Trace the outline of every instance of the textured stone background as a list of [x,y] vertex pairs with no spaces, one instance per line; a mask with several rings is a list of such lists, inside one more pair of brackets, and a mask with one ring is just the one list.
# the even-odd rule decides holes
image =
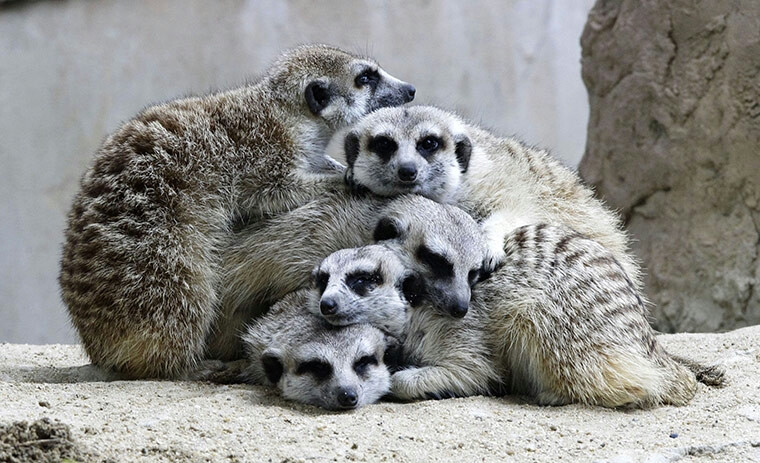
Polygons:
[[633,249],[647,267],[646,288],[654,306],[655,326],[662,331],[712,331],[760,323],[760,294],[758,290],[760,231],[760,3],[755,0],[716,1],[678,0],[669,1],[599,1],[593,8],[582,37],[584,79],[590,95],[590,114],[587,149],[579,170],[612,206],[623,211],[628,227],[637,241]]
[[7,2],[0,5],[0,291],[0,341],[39,343],[75,341],[60,301],[56,280],[65,213],[86,164],[104,136],[147,104],[187,94],[232,86],[266,67],[281,49],[305,42],[320,41],[375,55],[388,70],[418,86],[418,101],[445,105],[506,134],[516,133],[528,141],[549,147],[569,164],[575,166],[583,151],[588,110],[586,93],[580,78],[580,34],[593,0],[555,1],[551,0],[403,1],[350,0],[321,2],[302,0],[124,0],[104,2],[77,0]]

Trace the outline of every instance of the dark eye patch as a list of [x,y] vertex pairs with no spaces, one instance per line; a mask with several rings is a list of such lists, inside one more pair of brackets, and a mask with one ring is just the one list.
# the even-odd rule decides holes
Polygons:
[[377,85],[381,78],[379,73],[377,69],[368,68],[355,77],[354,83],[358,89],[364,86],[369,85],[374,89]]
[[378,359],[373,355],[368,355],[362,357],[355,362],[353,366],[354,371],[360,376],[364,376],[372,365],[378,365]]
[[324,293],[328,284],[329,280],[329,274],[323,271],[319,271],[315,279],[315,286],[318,290],[320,295]]
[[450,262],[443,256],[432,251],[427,246],[423,245],[417,249],[416,255],[419,260],[428,267],[436,278],[448,278],[454,276],[454,271],[453,264]]
[[368,143],[368,150],[376,154],[385,162],[389,161],[392,156],[398,149],[398,145],[394,140],[387,136],[383,135],[378,135],[370,139]]
[[476,268],[471,270],[468,274],[468,280],[470,287],[472,287],[480,280],[481,272],[479,268]]
[[424,157],[430,157],[436,152],[443,147],[443,140],[438,137],[431,135],[429,135],[419,140],[416,146],[417,151]]
[[401,282],[401,291],[405,298],[411,306],[416,307],[424,300],[425,292],[425,288],[424,281],[417,275],[409,275]]
[[329,363],[319,360],[308,360],[310,361],[301,362],[297,367],[295,372],[297,375],[310,374],[314,376],[319,381],[323,381],[329,378],[332,374],[333,369]]
[[361,271],[348,274],[345,280],[347,286],[358,295],[365,296],[370,291],[383,283],[383,277],[379,268],[372,272]]

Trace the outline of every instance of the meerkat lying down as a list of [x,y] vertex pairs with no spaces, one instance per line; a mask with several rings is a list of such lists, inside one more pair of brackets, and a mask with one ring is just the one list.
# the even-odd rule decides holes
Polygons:
[[506,234],[520,226],[541,223],[556,224],[576,230],[606,247],[622,266],[636,287],[640,289],[640,272],[637,264],[627,251],[628,241],[618,217],[593,196],[592,190],[583,185],[578,175],[561,165],[545,151],[530,147],[511,138],[500,138],[463,120],[456,115],[433,107],[416,106],[405,108],[386,108],[371,113],[345,132],[338,132],[328,146],[328,154],[347,164],[346,180],[355,188],[383,196],[413,193],[425,196],[438,202],[456,204],[481,222],[488,242],[490,268],[495,268],[504,256],[504,239]]
[[284,212],[320,196],[333,184],[342,185],[343,167],[325,155],[325,146],[333,133],[379,107],[403,104],[414,99],[415,88],[387,74],[374,61],[323,45],[299,47],[282,55],[258,82],[228,91],[172,101],[145,109],[106,139],[83,178],[69,216],[59,278],[63,300],[92,363],[128,377],[178,377],[200,360],[217,336],[227,336],[223,326],[214,326],[223,272],[222,251],[230,242],[232,225],[241,221],[254,224],[264,216]]
[[[534,396],[540,404],[580,403],[613,407],[644,407],[662,404],[684,405],[696,392],[696,379],[711,385],[722,385],[723,371],[670,356],[659,344],[646,319],[648,312],[636,288],[612,254],[598,243],[564,227],[541,224],[520,227],[506,237],[504,265],[488,279],[474,287],[470,309],[463,318],[432,303],[427,290],[436,291],[435,281],[445,268],[450,276],[468,273],[470,266],[459,260],[446,241],[455,236],[454,232],[433,237],[426,235],[427,224],[438,220],[438,229],[448,226],[440,214],[424,214],[432,209],[422,209],[416,220],[402,222],[390,216],[380,220],[378,234],[387,239],[381,253],[378,246],[340,251],[326,258],[316,270],[316,289],[327,309],[326,320],[343,324],[353,320],[375,323],[376,313],[360,314],[361,310],[371,310],[382,302],[370,300],[377,294],[380,300],[389,300],[389,290],[396,289],[408,304],[403,311],[397,302],[387,307],[399,309],[390,319],[406,318],[401,340],[405,367],[391,376],[391,394],[402,399],[438,398],[484,394],[521,393]],[[454,228],[459,243],[469,243],[469,249],[457,249],[473,262],[483,258],[487,246],[476,223],[461,210]],[[404,241],[404,236],[419,236],[418,247],[434,239],[449,252],[432,261],[393,240]],[[350,276],[375,269],[385,269],[382,282],[356,292]],[[395,250],[407,267],[387,266],[387,250]],[[399,275],[389,279],[387,269],[401,268]],[[323,305],[312,304],[312,312]]]
[[384,360],[387,347],[396,343],[389,339],[378,329],[368,324],[354,324],[342,327],[334,327],[321,318],[311,313],[319,302],[313,291],[305,289],[290,294],[274,305],[266,315],[250,324],[243,336],[250,362],[243,372],[244,379],[254,384],[277,386],[285,398],[329,409],[352,409],[375,402],[388,393],[390,386],[390,374]]

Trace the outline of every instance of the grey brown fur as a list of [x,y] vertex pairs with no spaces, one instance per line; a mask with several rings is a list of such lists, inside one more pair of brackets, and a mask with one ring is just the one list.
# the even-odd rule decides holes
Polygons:
[[315,266],[330,254],[341,249],[357,247],[371,243],[373,228],[389,200],[373,197],[355,197],[340,188],[291,211],[258,222],[235,233],[223,253],[224,271],[221,285],[225,290],[221,298],[216,334],[209,342],[211,355],[222,360],[231,360],[243,354],[243,348],[239,334],[251,319],[264,313],[267,308],[289,293],[309,286],[311,273]]
[[477,288],[472,310],[486,310],[485,326],[491,351],[500,371],[509,373],[504,378],[507,391],[535,395],[540,403],[553,405],[577,402],[612,407],[625,406],[644,407],[662,404],[685,405],[696,392],[696,376],[667,353],[659,344],[647,320],[648,311],[637,289],[613,254],[595,241],[567,228],[541,224],[520,227],[507,236],[505,266]]
[[[236,233],[223,256],[225,272],[222,285],[225,289],[220,305],[219,334],[209,345],[215,358],[231,360],[239,356],[242,348],[238,335],[249,320],[265,312],[266,308],[290,292],[309,286],[309,276],[314,267],[329,255],[341,249],[354,248],[372,243],[377,222],[382,218],[407,231],[408,245],[418,247],[427,227],[434,227],[436,214],[451,210],[458,214],[467,215],[452,206],[440,205],[426,198],[416,195],[403,196],[393,199],[371,196],[354,196],[343,190],[336,190],[287,213],[263,220]],[[441,284],[438,292],[432,293],[445,307],[463,306],[470,298],[467,280],[471,262],[462,262],[456,279],[449,280],[456,285]],[[477,262],[473,262],[472,267],[479,267]],[[422,217],[429,218],[424,223]]]
[[386,196],[407,193],[421,194],[434,200],[458,205],[480,221],[489,242],[489,261],[493,268],[503,256],[504,235],[520,226],[543,222],[567,226],[599,242],[613,253],[638,288],[640,279],[638,265],[628,253],[628,242],[618,217],[593,196],[593,192],[582,184],[578,176],[558,162],[545,151],[528,146],[512,138],[501,138],[463,120],[454,114],[432,107],[417,106],[405,108],[389,108],[374,112],[361,120],[346,133],[340,131],[328,147],[330,153],[348,164],[347,179],[353,186]]
[[[243,219],[248,222],[301,205],[326,191],[342,174],[341,166],[324,156],[324,147],[333,132],[380,106],[405,103],[413,97],[414,88],[386,74],[373,62],[324,45],[301,46],[283,55],[257,83],[226,92],[173,101],[148,108],[122,126],[104,142],[84,176],[70,212],[59,277],[64,302],[93,363],[129,377],[177,377],[203,356],[208,338],[220,333],[212,329],[223,271],[220,250],[229,243],[232,226]],[[371,70],[373,80],[359,84],[358,77]]]
[[334,327],[321,318],[311,313],[318,304],[318,298],[311,290],[305,289],[290,294],[274,305],[267,314],[251,323],[243,337],[249,362],[244,374],[248,381],[257,384],[275,385],[285,398],[330,409],[353,409],[378,400],[390,390],[390,374],[384,362],[386,347],[386,337],[381,331],[367,324],[358,324],[342,327]]
[[[594,241],[566,228],[539,224],[518,228],[506,238],[504,265],[488,280],[475,287],[469,313],[462,319],[453,318],[424,297],[421,304],[410,304],[403,336],[404,362],[410,366],[393,374],[391,390],[394,396],[404,399],[438,398],[510,392],[533,395],[542,404],[584,403],[612,407],[644,407],[662,404],[684,405],[696,392],[696,380],[713,385],[723,384],[723,370],[671,356],[659,345],[647,320],[647,310],[636,288],[611,253]],[[459,223],[449,228],[473,239],[468,255],[485,255],[485,244],[478,245],[479,230],[473,221],[468,228]],[[448,221],[440,217],[439,228],[444,229]],[[430,274],[423,277],[423,286],[430,281]],[[411,267],[425,269],[418,263],[410,262]]]
[[313,285],[317,290],[320,304],[313,304],[309,306],[313,314],[324,318],[333,325],[344,326],[360,323],[367,323],[398,339],[402,336],[406,319],[407,302],[403,295],[403,286],[407,278],[414,278],[398,254],[384,245],[369,245],[357,248],[340,250],[328,256],[312,272]]

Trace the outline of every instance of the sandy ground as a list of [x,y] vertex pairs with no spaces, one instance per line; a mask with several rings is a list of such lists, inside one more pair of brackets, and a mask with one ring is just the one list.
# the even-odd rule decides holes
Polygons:
[[760,462],[760,325],[724,334],[685,334],[661,336],[662,341],[671,352],[725,366],[730,384],[721,390],[702,386],[689,406],[630,411],[580,406],[539,407],[520,397],[492,398],[479,397],[412,403],[379,403],[351,412],[335,413],[283,401],[270,389],[243,385],[225,386],[194,382],[144,381],[106,381],[103,374],[89,365],[79,346],[53,345],[40,346],[0,344],[0,425],[22,420],[31,421],[46,417],[69,426],[72,440],[85,452],[99,456],[93,461],[260,461],[283,462],[340,461],[573,461],[643,462],[710,461]]

